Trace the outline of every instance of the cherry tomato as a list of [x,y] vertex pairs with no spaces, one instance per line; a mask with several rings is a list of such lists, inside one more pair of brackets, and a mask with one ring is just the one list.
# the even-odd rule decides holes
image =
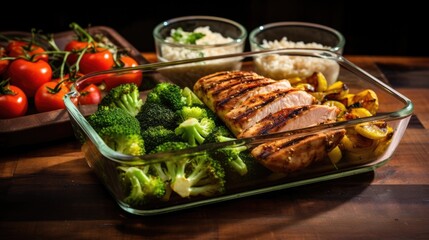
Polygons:
[[15,40],[11,40],[13,41],[10,41],[6,48],[7,54],[8,56],[13,57],[30,57],[34,56],[34,60],[38,60],[40,59],[46,61],[44,62],[48,62],[49,59],[48,54],[44,53],[46,52],[44,48],[38,45],[23,41]]
[[66,74],[61,78],[52,79],[52,81],[54,81],[58,83],[60,82],[64,83],[62,84],[69,89],[71,89],[71,87],[76,81],[78,79],[82,76],[84,75],[80,73],[76,73],[78,74]]
[[52,75],[52,71],[51,67],[47,62],[40,60],[34,61],[30,61],[22,58],[18,58],[10,63],[8,70],[8,75],[10,78],[10,83],[22,89],[28,97],[33,97],[36,92],[40,86],[47,82],[51,80]]
[[65,46],[64,50],[66,51],[73,52],[68,56],[67,61],[67,62],[69,65],[73,65],[77,60],[79,56],[79,54],[77,53],[73,53],[82,50],[88,46],[95,47],[96,45],[95,43],[91,43],[91,45],[89,42],[76,40],[72,40]]
[[[121,84],[128,83],[135,83],[139,88],[142,82],[142,72],[137,70],[130,73],[119,74],[108,78],[104,80],[104,84],[107,91]],[[138,62],[133,58],[127,55],[121,55],[120,60],[123,64],[124,65],[120,67],[133,67],[138,66]]]
[[83,105],[94,104],[98,104],[101,102],[102,96],[101,90],[94,84],[91,84],[87,86],[80,92],[79,100],[79,104]]
[[[0,59],[0,75],[1,75],[6,72],[7,68],[9,64],[9,60],[5,60],[5,59],[2,60]],[[0,47],[0,57],[1,58],[6,57],[6,53],[4,48],[2,47]]]
[[1,87],[0,92],[0,119],[6,119],[13,118],[25,115],[27,111],[28,107],[28,100],[24,92],[19,88],[10,84],[9,86]]
[[79,66],[79,71],[84,74],[87,74],[93,72],[107,70],[111,69],[114,65],[114,62],[113,55],[108,49],[102,48],[90,48],[85,52],[80,61]]
[[60,109],[65,109],[65,105],[63,99],[64,95],[68,93],[69,89],[63,85],[54,81],[49,81],[40,86],[36,93],[34,97],[34,101],[37,112],[45,112]]

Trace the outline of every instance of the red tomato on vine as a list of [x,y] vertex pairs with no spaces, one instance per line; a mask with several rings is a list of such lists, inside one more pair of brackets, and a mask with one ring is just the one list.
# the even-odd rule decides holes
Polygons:
[[34,97],[34,101],[37,112],[44,112],[51,111],[59,109],[65,109],[65,104],[63,100],[64,96],[70,91],[66,86],[54,81],[50,81],[45,83],[39,87]]
[[94,43],[90,43],[86,41],[75,40],[71,40],[65,47],[64,50],[67,51],[71,52],[72,53],[68,56],[67,61],[68,64],[71,65],[75,64],[79,56],[79,52],[87,47],[94,47],[97,45]]
[[50,65],[46,62],[42,60],[32,61],[21,58],[17,58],[10,63],[7,73],[10,78],[10,84],[18,87],[24,91],[28,98],[34,96],[38,88],[45,83],[51,80],[52,76],[52,69]]
[[44,53],[47,51],[42,47],[40,46],[30,42],[15,40],[11,40],[13,41],[10,41],[6,48],[7,55],[11,57],[16,57],[33,58],[33,60],[42,60],[46,62],[48,62],[49,59],[48,54]]
[[[105,88],[107,91],[121,84],[128,83],[133,83],[140,87],[142,80],[143,75],[141,71],[136,70],[136,71],[129,72],[121,74],[118,74],[111,77],[106,78],[104,81]],[[122,55],[120,58],[121,65],[117,66],[118,68],[133,67],[138,66],[138,62],[133,58],[127,55]]]
[[100,48],[96,47],[98,48],[90,48],[85,52],[83,54],[79,63],[79,72],[86,74],[93,72],[100,71],[108,70],[112,68],[113,67],[115,63],[114,62],[113,55],[108,49],[104,48]]
[[[10,61],[6,59],[1,60],[1,58],[0,60],[0,75],[1,75],[6,72],[8,66]],[[0,58],[7,57],[6,56],[6,53],[4,48],[2,47],[0,47]]]
[[28,100],[24,92],[19,88],[15,86],[7,84],[7,80],[0,83],[0,119],[8,119],[23,116],[25,115],[28,109]]
[[79,104],[84,105],[94,104],[98,104],[101,102],[102,96],[101,90],[94,84],[90,84],[84,88],[80,93],[79,98]]

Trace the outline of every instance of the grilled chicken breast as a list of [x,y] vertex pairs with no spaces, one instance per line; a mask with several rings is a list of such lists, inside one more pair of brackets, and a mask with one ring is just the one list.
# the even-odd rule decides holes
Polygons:
[[284,108],[299,106],[309,105],[314,103],[314,97],[305,91],[292,88],[288,80],[277,81],[267,78],[261,76],[252,72],[242,71],[226,71],[209,75],[202,78],[197,81],[194,86],[194,91],[199,98],[220,117],[235,135],[237,136],[242,132],[270,114],[277,112]]
[[[194,86],[194,93],[211,109],[220,117],[237,138],[244,138],[317,125],[323,123],[335,121],[338,112],[338,108],[322,105],[315,105],[315,98],[305,91],[293,88],[288,80],[274,80],[264,77],[252,72],[242,71],[225,71],[212,74],[199,79]],[[345,134],[345,130],[337,130],[324,133],[320,133],[303,137],[297,137],[291,136],[283,139],[262,144],[254,148],[251,153],[262,165],[275,172],[289,173],[302,169],[326,157],[327,153],[337,145]]]
[[344,128],[339,130],[332,130],[328,132],[301,137],[296,137],[292,136],[283,139],[262,144],[254,148],[251,153],[260,163],[269,169],[274,172],[289,173],[297,171],[305,168],[311,164],[319,161],[325,158],[328,152],[332,150],[336,146],[337,146],[345,134]]
[[305,106],[298,106],[287,108],[281,109],[280,111],[270,114],[255,124],[238,135],[237,137],[240,138],[250,137],[278,132],[296,129],[313,126],[324,123],[332,122],[336,120],[336,117],[338,113],[338,109],[336,107],[332,107],[323,105],[307,105]]

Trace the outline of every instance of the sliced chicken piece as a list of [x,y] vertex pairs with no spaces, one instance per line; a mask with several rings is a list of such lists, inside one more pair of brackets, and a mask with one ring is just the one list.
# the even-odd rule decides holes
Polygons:
[[313,126],[321,124],[335,121],[338,113],[339,112],[338,108],[324,105],[307,105],[305,106],[301,106],[281,109],[280,111],[270,114],[237,136],[239,138],[251,137],[261,135],[296,129]]
[[303,169],[314,163],[323,160],[327,155],[327,153],[337,146],[345,134],[344,128],[339,130],[332,130],[327,132],[301,137],[296,137],[292,136],[279,140],[269,142],[259,145],[252,150],[251,153],[256,160],[269,169],[274,172],[285,173],[292,173]]
[[228,112],[238,107],[245,101],[253,96],[267,94],[274,91],[286,90],[291,88],[291,83],[287,80],[281,80],[277,81],[262,82],[256,82],[252,85],[243,85],[235,86],[231,89],[237,92],[234,94],[227,92],[226,96],[222,99],[220,96],[215,107],[217,112],[224,113]]
[[219,72],[200,78],[195,84],[193,90],[200,99],[215,112],[222,112],[226,113],[238,105],[245,100],[254,95],[267,93],[276,90],[292,88],[289,80],[275,80],[261,76],[253,72],[243,71],[222,71],[224,72]]
[[285,108],[289,108],[297,106],[302,106],[314,104],[314,97],[305,91],[292,88],[285,90],[277,90],[269,93],[256,95],[242,102],[240,106],[230,111],[225,115],[217,113],[219,116],[237,137],[241,133],[269,115],[277,112]]
[[243,84],[241,83],[248,82],[257,81],[263,79],[270,81],[276,81],[274,80],[268,79],[253,72],[243,71],[222,71],[224,72],[219,72],[208,75],[201,78],[194,84],[193,90],[196,95],[210,108],[215,112],[215,105],[216,99],[213,98],[213,94],[216,94],[224,90],[226,90],[238,84]]

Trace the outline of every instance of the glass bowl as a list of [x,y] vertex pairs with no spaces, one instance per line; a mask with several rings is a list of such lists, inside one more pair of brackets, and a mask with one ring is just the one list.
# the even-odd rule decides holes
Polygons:
[[[220,17],[210,16],[184,16],[163,21],[154,28],[153,34],[158,61],[163,62],[176,61],[195,58],[199,58],[230,54],[243,52],[247,37],[247,30],[240,24],[234,21]],[[239,68],[231,62],[227,63],[220,61],[217,62],[213,62],[208,66],[194,68],[194,65],[203,65],[202,61],[196,64],[190,64],[181,68],[168,69],[163,73],[169,78],[180,78],[185,81],[197,78],[204,75],[212,68],[216,68],[221,69],[226,67],[223,65],[230,65],[230,70]]]
[[342,55],[345,44],[345,38],[340,32],[330,27],[318,24],[305,22],[276,22],[260,26],[252,30],[249,35],[249,39],[251,50],[255,51],[271,49],[290,48],[319,48],[328,50]]
[[[305,22],[276,22],[260,26],[251,31],[249,38],[250,46],[252,51],[257,51],[273,49],[290,48],[302,48],[323,49],[331,51],[341,55],[343,51],[345,43],[345,38],[340,32],[332,28],[323,25]],[[314,71],[321,71],[331,85],[338,77],[339,71],[339,66],[333,61],[329,61],[322,59],[282,56],[274,55],[264,57],[259,63],[257,72],[272,78],[277,79],[296,77],[308,77]],[[305,68],[305,71],[300,70]],[[274,72],[272,69],[276,69]]]
[[[269,192],[348,176],[374,170],[387,163],[394,153],[407,127],[413,111],[413,105],[411,101],[383,82],[355,65],[340,55],[329,51],[304,49],[282,49],[254,52],[249,52],[204,58],[141,65],[133,68],[112,70],[85,75],[74,84],[71,91],[63,98],[76,136],[82,144],[82,151],[88,164],[111,194],[113,198],[123,210],[136,215],[149,215],[160,214]],[[241,63],[239,71],[212,72],[214,77],[220,74],[253,73],[255,66],[253,60],[267,54],[277,54],[282,56],[307,57],[326,59],[336,62],[340,67],[338,80],[330,88],[318,89],[303,88],[300,90],[312,95],[317,102],[318,108],[320,104],[338,108],[342,115],[338,113],[336,121],[258,134],[253,136],[239,137],[222,142],[206,143],[180,150],[145,154],[137,156],[123,154],[108,147],[86,119],[98,109],[96,105],[74,105],[73,98],[79,97],[81,89],[88,85],[116,79],[124,74],[143,73],[143,81],[156,80],[163,69],[204,62],[209,64],[213,61],[239,59]],[[131,190],[123,182],[123,169],[137,168],[152,177],[162,177],[157,171],[192,161],[199,157],[212,156],[220,166],[229,166],[228,160],[221,153],[233,149],[242,149],[248,158],[245,164],[248,170],[243,174],[238,174],[229,168],[225,168],[223,190],[204,192],[208,194],[185,195],[173,188],[173,180],[169,177],[171,172],[163,176],[165,186],[173,189],[167,197],[158,198],[137,204],[130,202],[128,196]],[[244,94],[239,88],[227,87],[222,91],[231,91],[225,98],[234,99],[240,94]],[[269,165],[264,159],[275,154],[284,165]],[[149,90],[140,91],[140,96],[145,102]],[[194,89],[194,83],[187,82],[183,87]],[[298,91],[298,83],[291,80],[294,91]],[[304,85],[309,85],[311,79],[302,79]],[[279,117],[270,120],[277,123],[283,119]],[[279,149],[291,150],[278,155]],[[216,84],[209,86],[220,86],[222,82],[220,78]],[[180,85],[185,82],[168,81]],[[267,155],[259,151],[273,151]],[[289,163],[298,163],[297,168]],[[237,108],[248,106],[244,103]],[[313,108],[312,104],[303,107]],[[300,114],[297,110],[291,114]],[[304,155],[293,155],[300,152]],[[268,93],[262,93],[261,97]]]

